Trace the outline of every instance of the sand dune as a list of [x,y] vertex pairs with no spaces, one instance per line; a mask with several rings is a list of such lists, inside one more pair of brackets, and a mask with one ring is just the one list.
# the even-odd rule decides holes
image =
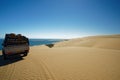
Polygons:
[[60,42],[56,44],[55,43],[55,47],[67,47],[68,45],[68,47],[72,46],[77,47],[75,46],[80,47],[93,47],[98,48],[109,49],[113,49],[120,50],[120,35],[107,35],[103,36],[94,36],[82,38],[69,40],[69,41]]
[[0,51],[0,80],[120,80],[120,51],[118,47],[120,47],[120,44],[118,44],[120,41],[119,36],[115,37],[116,36],[103,37],[105,38],[98,36],[100,37],[88,37],[80,39],[74,39],[69,41],[61,42],[56,44],[55,47],[51,48],[48,47],[43,45],[44,46],[35,46],[31,47],[30,52],[28,56],[23,58],[17,58],[4,61]]

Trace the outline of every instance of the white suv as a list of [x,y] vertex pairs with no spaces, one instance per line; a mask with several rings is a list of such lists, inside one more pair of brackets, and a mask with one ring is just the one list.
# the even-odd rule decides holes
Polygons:
[[9,34],[7,34],[6,33],[5,38],[2,45],[3,46],[2,51],[2,52],[4,59],[6,59],[10,56],[18,54],[22,54],[23,56],[27,56],[27,55],[29,51],[29,39],[27,37],[23,36],[20,34],[17,35],[13,33]]

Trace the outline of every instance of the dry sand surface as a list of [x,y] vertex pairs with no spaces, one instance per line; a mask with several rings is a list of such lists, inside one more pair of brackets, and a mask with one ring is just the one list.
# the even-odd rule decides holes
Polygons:
[[72,46],[77,47],[93,47],[98,48],[109,49],[113,49],[120,50],[120,35],[109,35],[105,36],[95,36],[82,38],[74,39],[72,39],[68,41],[60,42],[55,45],[55,47],[67,47],[68,45],[68,47]]
[[92,37],[88,37],[79,39],[75,39],[68,41],[57,43],[53,48],[49,48],[46,46],[35,46],[31,47],[30,52],[28,56],[23,58],[19,58],[7,60],[6,61],[1,58],[3,58],[2,55],[0,55],[0,80],[120,80],[120,36],[118,35],[116,36],[106,36]]

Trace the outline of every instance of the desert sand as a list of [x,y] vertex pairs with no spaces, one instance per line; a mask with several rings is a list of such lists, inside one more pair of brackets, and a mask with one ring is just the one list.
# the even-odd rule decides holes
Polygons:
[[30,48],[30,51],[27,57],[11,59],[9,60],[3,60],[3,57],[0,50],[0,80],[120,80],[120,35],[111,35],[109,36],[97,36],[89,37],[74,39],[57,43],[51,48],[48,47],[44,45],[40,46],[34,46]]

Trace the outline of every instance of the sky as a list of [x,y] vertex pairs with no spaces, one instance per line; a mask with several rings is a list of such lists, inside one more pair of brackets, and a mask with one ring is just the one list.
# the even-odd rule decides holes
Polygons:
[[120,0],[0,0],[0,37],[2,38],[4,37],[6,33],[11,33],[22,34],[30,38],[74,38],[88,36],[96,35],[111,34],[120,34]]

